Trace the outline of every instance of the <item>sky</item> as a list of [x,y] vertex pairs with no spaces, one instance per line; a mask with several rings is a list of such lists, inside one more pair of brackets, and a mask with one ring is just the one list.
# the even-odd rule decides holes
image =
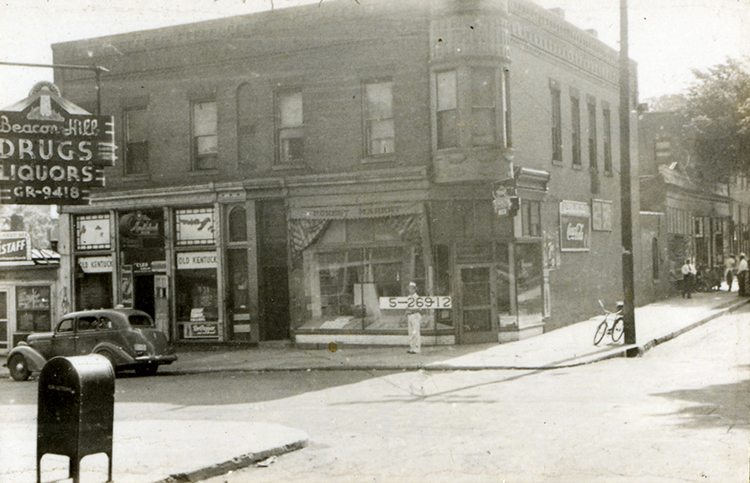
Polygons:
[[[180,24],[329,0],[0,0],[0,62],[46,64],[52,63],[51,44],[55,43]],[[638,63],[641,101],[657,96],[682,92],[694,80],[692,69],[704,70],[732,58],[750,57],[750,0],[628,0],[629,48],[630,57]],[[568,21],[583,29],[597,30],[599,39],[614,48],[619,49],[619,0],[534,0],[545,8],[562,8]],[[52,79],[52,70],[0,65],[0,109],[25,98],[35,83]],[[362,4],[378,0],[352,0]]]

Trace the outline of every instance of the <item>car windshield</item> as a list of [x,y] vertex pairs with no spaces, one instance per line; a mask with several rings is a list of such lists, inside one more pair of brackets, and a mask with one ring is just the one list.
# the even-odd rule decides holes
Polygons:
[[137,314],[129,315],[129,321],[131,326],[138,327],[152,327],[152,322],[149,316]]

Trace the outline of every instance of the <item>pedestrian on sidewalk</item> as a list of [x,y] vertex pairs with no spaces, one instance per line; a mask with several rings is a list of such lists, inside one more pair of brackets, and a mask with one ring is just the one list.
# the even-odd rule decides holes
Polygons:
[[694,287],[697,271],[694,265],[690,259],[686,259],[684,264],[681,270],[683,277],[683,298],[691,298]]
[[422,314],[420,310],[417,306],[417,299],[419,296],[417,293],[417,286],[415,282],[410,282],[407,288],[408,292],[408,302],[406,312],[407,322],[408,326],[409,342],[410,347],[407,353],[418,354],[421,352],[421,332],[420,334]]
[[738,265],[737,276],[739,288],[738,296],[748,296],[748,263],[744,253],[740,253],[740,260]]
[[734,279],[735,270],[736,266],[736,257],[733,253],[726,258],[724,263],[725,267],[725,277],[728,288],[728,292],[731,292]]

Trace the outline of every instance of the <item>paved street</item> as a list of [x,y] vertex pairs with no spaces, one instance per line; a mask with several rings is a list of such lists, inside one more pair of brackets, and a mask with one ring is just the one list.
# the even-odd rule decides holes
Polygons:
[[268,468],[251,468],[208,481],[215,483],[302,481],[310,482],[393,481],[616,482],[694,482],[741,483],[748,482],[748,439],[750,352],[749,312],[747,308],[716,320],[657,347],[640,358],[610,360],[591,365],[546,371],[419,372],[395,374],[280,400],[226,407],[223,418],[262,417],[266,420],[299,428],[310,434],[311,446],[283,456]]
[[[234,352],[224,363],[231,370],[195,373],[176,371],[143,378],[125,374],[117,380],[115,423],[115,482],[151,483],[169,475],[231,459],[264,445],[284,445],[290,440],[309,440],[308,447],[280,457],[268,468],[250,468],[212,479],[211,483],[255,481],[486,481],[488,476],[499,481],[601,482],[748,481],[748,371],[750,367],[750,309],[746,306],[733,314],[710,321],[648,351],[643,358],[610,360],[558,369],[383,371],[377,370],[237,371],[254,352]],[[33,480],[37,384],[0,378],[0,481],[13,483]],[[107,458],[96,455],[84,459],[84,483],[101,481]],[[43,482],[55,481],[65,477],[66,458],[46,456]],[[570,337],[563,331],[536,339],[538,350],[554,351]],[[340,351],[346,354],[380,359],[390,353],[385,350]],[[495,347],[479,348],[474,358],[500,357]],[[520,354],[532,350],[524,343],[501,346]],[[448,362],[459,367],[467,357],[459,351]],[[674,306],[668,312],[678,313],[686,307]],[[586,336],[590,340],[588,324],[582,323]],[[651,307],[655,314],[667,307]],[[203,355],[194,362],[207,362]]]

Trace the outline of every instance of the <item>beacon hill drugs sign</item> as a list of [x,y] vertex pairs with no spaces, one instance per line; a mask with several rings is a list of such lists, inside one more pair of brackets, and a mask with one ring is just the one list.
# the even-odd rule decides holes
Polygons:
[[53,83],[43,82],[34,86],[28,98],[0,112],[0,199],[1,203],[20,204],[67,205],[88,203],[90,188],[104,186],[104,167],[114,165],[115,155],[114,122],[112,117],[93,115],[60,96],[59,90]]

